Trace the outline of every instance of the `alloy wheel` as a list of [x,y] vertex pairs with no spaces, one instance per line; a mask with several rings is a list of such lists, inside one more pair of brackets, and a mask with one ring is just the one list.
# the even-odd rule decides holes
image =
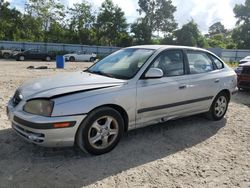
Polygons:
[[227,100],[225,96],[220,96],[215,103],[215,114],[218,118],[219,117],[223,116],[227,108]]
[[119,128],[118,123],[113,117],[109,116],[103,116],[96,120],[91,126],[88,132],[88,139],[91,146],[97,149],[104,149],[108,147],[115,141],[119,131]]

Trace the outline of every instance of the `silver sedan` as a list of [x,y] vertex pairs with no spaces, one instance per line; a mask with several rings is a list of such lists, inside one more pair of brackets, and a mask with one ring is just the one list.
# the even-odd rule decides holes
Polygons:
[[110,151],[117,145],[124,132],[149,125],[191,115],[204,113],[209,119],[216,120],[222,119],[226,113],[231,96],[237,91],[236,73],[219,58],[210,52],[202,49],[188,47],[147,45],[149,46],[138,46],[122,49],[110,55],[84,71],[64,74],[42,79],[33,80],[25,83],[17,89],[14,95],[10,100],[7,107],[7,112],[13,128],[19,135],[27,140],[39,145],[52,147],[77,145],[82,150],[94,154],[102,154]]

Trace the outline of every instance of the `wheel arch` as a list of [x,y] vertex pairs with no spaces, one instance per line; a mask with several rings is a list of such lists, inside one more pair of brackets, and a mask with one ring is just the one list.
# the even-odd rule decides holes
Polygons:
[[20,61],[20,57],[23,56],[24,58],[25,59],[26,59],[26,55],[22,54],[20,54],[19,56],[18,54],[18,58]]
[[[124,123],[124,132],[127,132],[128,130],[128,124],[129,120],[128,115],[125,109],[122,107],[116,104],[103,104],[105,105],[101,105],[96,107],[87,113],[89,114],[93,111],[99,108],[105,107],[109,107],[114,109],[120,113],[123,119]],[[81,123],[80,126],[78,126],[77,130],[74,137],[74,145],[76,145],[77,134],[78,134],[81,124],[85,121],[86,118],[84,118]],[[86,150],[85,151],[86,153]]]
[[52,57],[52,56],[48,54],[46,54],[44,58],[44,60],[47,60],[47,57],[49,57],[51,61]]
[[128,126],[129,118],[127,113],[125,109],[119,105],[115,104],[103,104],[105,105],[101,105],[96,107],[87,113],[89,114],[93,111],[99,108],[105,107],[109,107],[114,109],[120,113],[123,119],[124,123],[124,132],[127,132],[128,130]]
[[219,95],[221,93],[225,93],[228,98],[228,102],[230,102],[231,98],[231,95],[229,90],[228,89],[224,89],[220,91],[217,95]]
[[227,96],[227,100],[228,100],[226,109],[227,111],[228,105],[228,104],[230,101],[231,96],[230,91],[231,90],[225,89],[224,89],[219,92],[218,93],[214,98],[210,106],[210,108],[208,112],[206,114],[205,112],[205,116],[210,120],[214,120],[217,121],[222,119],[220,118],[223,118],[226,112],[225,110],[224,114],[220,117],[217,117],[214,113],[213,106],[216,101],[216,100],[219,96],[223,94],[226,98]]
[[98,108],[105,107],[109,107],[114,109],[118,111],[121,115],[123,119],[124,123],[124,132],[127,132],[128,128],[128,124],[129,120],[128,115],[125,109],[122,107],[116,104],[107,104],[99,106],[92,110],[92,111]]
[[92,63],[92,59],[94,62],[96,58],[92,56],[89,58],[90,63],[91,61]]
[[8,52],[4,52],[2,55],[8,54],[6,55],[10,55],[12,54]]

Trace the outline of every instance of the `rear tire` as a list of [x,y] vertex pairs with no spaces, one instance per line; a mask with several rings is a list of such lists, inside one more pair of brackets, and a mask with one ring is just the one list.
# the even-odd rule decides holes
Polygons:
[[70,62],[74,62],[75,61],[75,57],[71,56],[69,59]]
[[209,112],[206,113],[206,117],[211,120],[218,121],[222,119],[226,113],[228,108],[229,101],[229,97],[227,93],[223,92],[220,92],[215,98],[210,108]]
[[23,56],[19,56],[19,61],[24,61],[25,59],[25,57]]
[[46,56],[45,60],[47,61],[51,61],[51,57],[50,56]]
[[94,62],[95,60],[94,56],[93,58],[92,56],[90,59],[90,62]]
[[121,114],[114,109],[109,107],[101,107],[91,112],[82,123],[79,128],[76,135],[76,143],[81,150],[95,155],[98,155],[106,153],[110,151],[117,145],[119,141],[122,136],[124,129],[124,122]]
[[7,59],[10,58],[11,54],[7,53],[4,53],[3,56],[3,58]]

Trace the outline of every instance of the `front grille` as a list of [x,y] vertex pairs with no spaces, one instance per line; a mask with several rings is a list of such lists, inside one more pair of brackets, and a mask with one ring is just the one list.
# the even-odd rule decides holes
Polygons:
[[13,106],[15,107],[16,106],[21,102],[22,98],[22,96],[19,90],[17,90],[14,95],[13,98],[12,103],[13,101]]
[[241,74],[245,74],[250,75],[250,67],[243,67],[243,69],[241,73]]

